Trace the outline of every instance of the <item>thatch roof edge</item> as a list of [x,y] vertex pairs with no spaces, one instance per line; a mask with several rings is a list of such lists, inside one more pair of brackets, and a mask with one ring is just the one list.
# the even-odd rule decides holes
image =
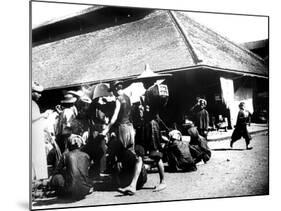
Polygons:
[[206,70],[210,70],[224,72],[236,74],[242,75],[255,77],[268,79],[269,77],[269,76],[262,74],[253,73],[241,71],[242,70],[237,70],[224,68],[214,67],[216,66],[202,65],[198,65],[190,67],[185,67],[174,69],[165,70],[157,71],[159,73],[172,73],[184,71],[189,70],[187,71],[194,70],[199,70],[197,69]]
[[[201,65],[194,65],[196,66],[191,66],[178,68],[174,69],[168,69],[164,70],[154,71],[156,73],[173,73],[185,71],[189,71],[201,69],[202,70],[210,70],[224,72],[242,75],[245,76],[255,77],[267,79],[270,77],[265,75],[260,74],[250,73],[242,71],[230,69],[214,67],[215,66]],[[127,80],[135,77],[139,75],[137,74],[135,75],[134,75],[123,77],[114,78],[102,80],[90,81],[86,83],[80,83],[67,85],[63,86],[51,87],[44,89],[47,90],[62,89],[74,87],[78,87],[84,85],[91,85],[101,83],[108,83],[117,80]]]
[[223,72],[227,72],[241,75],[255,77],[268,79],[269,77],[267,75],[255,73],[251,73],[239,70],[236,70],[224,68],[215,67],[206,65],[202,65],[202,68],[205,69],[217,71]]
[[213,29],[211,29],[203,25],[195,20],[191,18],[190,18],[191,20],[201,27],[210,32],[214,34],[232,45],[247,53],[248,54],[258,60],[264,64],[264,60],[259,56],[252,52],[248,49],[245,47],[241,45],[237,44],[229,39],[223,36],[219,33],[217,32]]

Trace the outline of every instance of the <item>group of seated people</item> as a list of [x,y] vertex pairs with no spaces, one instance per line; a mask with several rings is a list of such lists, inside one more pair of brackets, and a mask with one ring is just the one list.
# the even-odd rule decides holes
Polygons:
[[[147,170],[144,162],[147,155],[156,163],[158,168],[160,177],[160,184],[155,187],[155,191],[160,191],[166,188],[166,184],[164,180],[164,166],[162,160],[167,161],[169,171],[196,171],[196,163],[202,161],[206,163],[211,158],[211,152],[204,137],[200,136],[196,128],[191,121],[187,131],[191,138],[189,142],[183,140],[181,132],[177,130],[171,130],[167,138],[161,136],[159,124],[157,122],[157,118],[151,118],[148,120],[149,124],[144,123],[142,127],[136,125],[132,115],[132,110],[139,110],[140,113],[144,112],[138,104],[137,109],[132,105],[128,96],[122,92],[122,83],[118,81],[109,86],[103,83],[96,85],[92,97],[89,97],[84,91],[67,91],[60,105],[56,107],[54,112],[58,114],[56,126],[51,136],[53,148],[48,151],[47,160],[48,164],[54,167],[47,184],[54,189],[58,197],[68,197],[72,199],[78,200],[83,198],[95,189],[94,181],[101,180],[102,173],[111,175],[111,183],[120,193],[128,195],[134,195],[137,189],[142,188],[147,180]],[[139,140],[149,136],[151,136],[150,140],[161,139],[161,144],[153,142],[147,143],[147,140]],[[151,106],[149,111],[153,110]],[[157,144],[157,147],[151,146]]]

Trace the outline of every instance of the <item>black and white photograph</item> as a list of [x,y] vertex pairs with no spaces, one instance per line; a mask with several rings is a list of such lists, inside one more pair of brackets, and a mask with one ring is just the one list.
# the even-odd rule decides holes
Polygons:
[[161,8],[139,7],[98,4],[89,4],[47,1],[30,1],[30,113],[30,208],[34,210],[148,203],[184,201],[189,200],[269,195],[269,28],[269,16],[262,14],[238,14]]

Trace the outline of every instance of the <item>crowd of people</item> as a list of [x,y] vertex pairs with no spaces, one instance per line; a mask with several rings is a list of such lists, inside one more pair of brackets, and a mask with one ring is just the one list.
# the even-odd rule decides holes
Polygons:
[[[142,82],[146,91],[140,98],[140,102],[132,104],[129,96],[125,94],[123,81],[116,81],[111,84],[101,83],[96,85],[91,96],[85,90],[67,91],[60,103],[54,110],[48,110],[41,114],[37,103],[44,88],[36,82],[32,82],[32,181],[47,181],[48,186],[54,191],[58,197],[67,197],[78,200],[83,198],[95,190],[95,185],[93,181],[102,180],[101,175],[107,174],[111,176],[111,186],[124,195],[134,195],[138,189],[142,188],[148,179],[145,162],[147,157],[156,166],[159,174],[159,184],[155,185],[154,191],[163,191],[166,187],[164,162],[168,162],[168,171],[196,171],[196,163],[202,161],[206,164],[211,157],[211,151],[207,144],[205,127],[208,121],[207,112],[204,108],[206,101],[199,101],[198,106],[198,116],[204,119],[197,127],[189,120],[187,130],[190,137],[190,142],[183,141],[182,135],[179,130],[169,130],[166,138],[161,132],[161,119],[159,115],[159,106],[165,106],[168,98],[167,85],[155,83],[161,76],[142,76],[134,80]],[[244,126],[238,127],[237,131],[243,130],[242,134],[234,132],[231,145],[242,135],[248,143],[250,139]],[[48,166],[53,166],[53,171],[48,170]],[[162,79],[167,76],[161,75]],[[45,123],[41,124],[43,119]]]

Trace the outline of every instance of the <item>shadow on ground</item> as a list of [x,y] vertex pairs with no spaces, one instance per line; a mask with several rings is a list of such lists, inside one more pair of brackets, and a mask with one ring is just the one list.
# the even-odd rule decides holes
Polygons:
[[117,190],[117,186],[113,184],[110,182],[95,182],[93,186],[95,191],[115,191]]
[[35,206],[43,206],[57,204],[65,204],[72,203],[78,200],[68,199],[62,199],[55,197],[57,198],[42,199],[36,200],[36,202],[32,205]]
[[212,151],[243,151],[247,149],[242,149],[228,148],[220,148],[216,149],[212,149]]

